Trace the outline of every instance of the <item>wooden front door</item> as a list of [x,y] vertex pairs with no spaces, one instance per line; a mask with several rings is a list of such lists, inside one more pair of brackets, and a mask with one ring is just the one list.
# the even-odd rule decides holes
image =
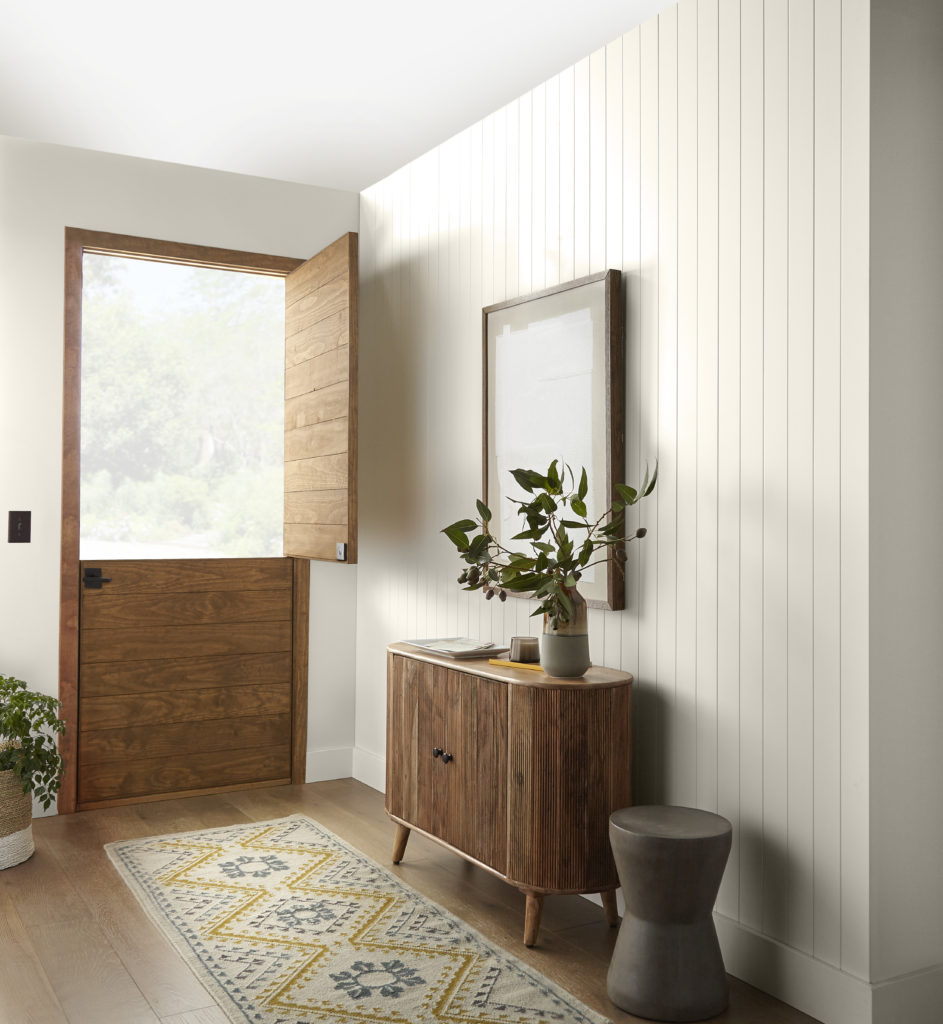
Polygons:
[[82,562],[77,807],[81,810],[122,801],[191,794],[256,784],[288,783],[291,776],[292,652],[292,562],[288,558]]
[[[67,228],[66,237],[65,343],[59,693],[68,730],[60,744],[66,768],[57,806],[60,812],[168,796],[304,781],[307,722],[307,639],[309,558],[356,561],[356,326],[357,258],[356,235],[348,235],[306,264],[299,260]],[[285,372],[293,386],[286,409],[285,553],[293,557],[79,561],[79,521],[83,260],[88,252],[289,278]],[[84,584],[85,570],[97,570],[102,586]]]

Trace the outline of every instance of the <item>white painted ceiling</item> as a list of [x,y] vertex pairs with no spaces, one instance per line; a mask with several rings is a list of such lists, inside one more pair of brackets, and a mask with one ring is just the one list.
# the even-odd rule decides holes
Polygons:
[[321,0],[169,0],[148,4],[127,0],[0,0],[0,134],[4,135],[349,190],[360,191],[671,4],[669,0],[482,0],[475,5],[438,0],[327,2]]

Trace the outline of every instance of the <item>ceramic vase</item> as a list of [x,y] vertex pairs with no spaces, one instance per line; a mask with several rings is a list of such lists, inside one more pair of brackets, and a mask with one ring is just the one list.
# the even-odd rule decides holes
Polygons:
[[548,675],[559,678],[580,678],[590,666],[586,602],[575,586],[565,589],[573,605],[573,611],[568,621],[554,626],[550,617],[545,614],[540,642],[540,660],[543,671]]

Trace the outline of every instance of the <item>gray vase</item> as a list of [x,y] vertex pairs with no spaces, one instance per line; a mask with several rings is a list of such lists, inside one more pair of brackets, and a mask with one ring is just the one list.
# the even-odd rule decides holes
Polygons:
[[543,671],[548,675],[560,678],[580,678],[590,666],[587,620],[587,609],[585,601],[576,588],[567,588],[567,593],[573,606],[573,611],[568,621],[552,626],[550,618],[544,614],[543,632],[540,638],[540,660]]
[[590,665],[588,635],[564,635],[547,633],[540,636],[540,666],[547,675],[560,678],[569,678],[582,677]]

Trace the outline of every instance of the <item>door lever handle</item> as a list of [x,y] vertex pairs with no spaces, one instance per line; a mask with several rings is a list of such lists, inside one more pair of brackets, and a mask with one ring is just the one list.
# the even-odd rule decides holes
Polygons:
[[111,578],[102,577],[102,571],[100,567],[86,567],[83,571],[83,584],[88,589],[101,589],[103,583],[111,582]]

